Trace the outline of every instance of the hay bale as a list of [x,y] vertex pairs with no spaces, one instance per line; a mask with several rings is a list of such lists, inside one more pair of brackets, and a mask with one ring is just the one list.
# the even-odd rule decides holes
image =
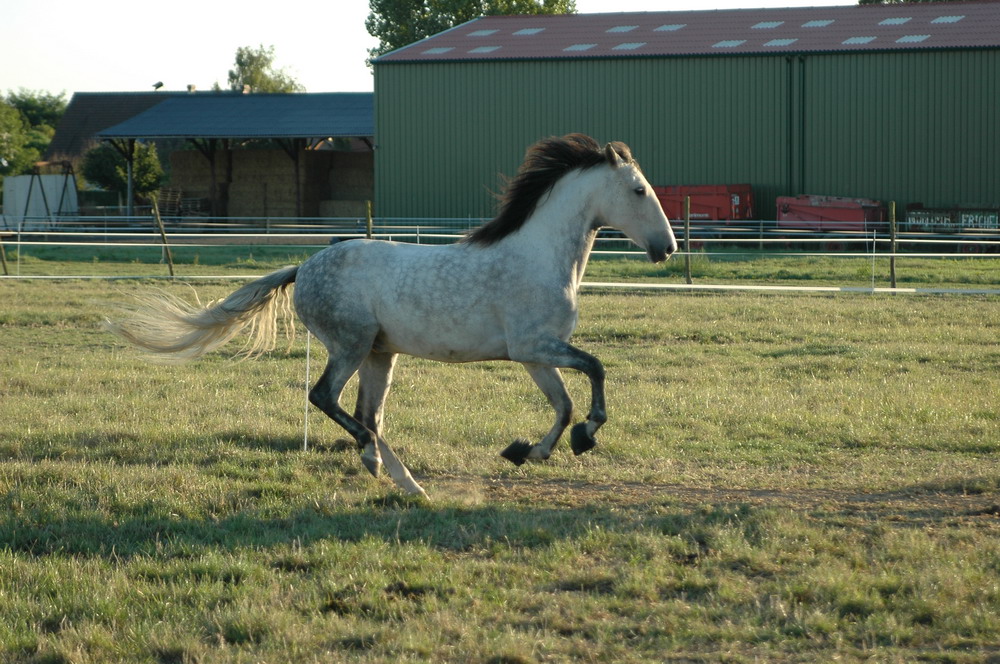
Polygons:
[[324,200],[319,202],[319,217],[332,217],[365,218],[367,215],[367,210],[366,201],[352,200]]

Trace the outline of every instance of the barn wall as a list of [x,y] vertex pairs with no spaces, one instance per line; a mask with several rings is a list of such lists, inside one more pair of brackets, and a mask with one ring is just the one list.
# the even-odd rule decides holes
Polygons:
[[891,53],[496,62],[376,64],[376,212],[381,216],[438,217],[489,217],[495,210],[489,191],[500,187],[499,173],[514,174],[527,145],[544,136],[580,131],[602,140],[622,140],[629,143],[652,184],[753,184],[761,217],[773,218],[775,196],[804,193],[895,199],[902,204],[919,200],[929,205],[996,202],[1000,145],[997,133],[998,68],[999,50]]
[[837,195],[853,195],[900,202],[923,202],[929,206],[1000,205],[1000,50],[861,54],[849,56],[811,56],[805,60],[805,128],[801,180],[806,190]]
[[771,186],[785,179],[781,157],[785,152],[787,107],[769,102],[781,95],[786,79],[784,61],[747,58],[694,58],[683,60],[616,60],[397,65],[376,68],[376,185],[378,214],[390,216],[492,216],[494,203],[487,190],[500,187],[498,173],[514,174],[527,146],[542,137],[579,131],[603,141],[622,140],[629,144],[652,184],[735,182],[752,181]]

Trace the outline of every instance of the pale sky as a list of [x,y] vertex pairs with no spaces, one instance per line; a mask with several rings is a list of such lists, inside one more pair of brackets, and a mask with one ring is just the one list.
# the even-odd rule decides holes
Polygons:
[[[3,26],[0,50],[0,95],[23,88],[70,96],[75,91],[148,91],[160,80],[164,90],[184,90],[189,83],[204,91],[217,82],[224,87],[238,47],[275,46],[275,64],[303,84],[308,92],[372,91],[374,82],[365,62],[369,49],[377,44],[363,26],[369,11],[367,0],[284,0],[280,2],[249,0],[239,3],[224,3],[213,0],[176,0],[162,5],[129,0],[99,0],[90,3],[77,0],[4,0],[0,14]],[[806,7],[856,4],[856,0],[576,0],[579,13],[775,7]]]

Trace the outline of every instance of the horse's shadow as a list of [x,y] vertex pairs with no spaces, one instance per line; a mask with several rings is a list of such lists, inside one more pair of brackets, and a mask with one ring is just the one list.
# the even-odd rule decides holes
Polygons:
[[[10,493],[0,496],[0,548],[35,555],[53,554],[128,559],[140,557],[192,557],[213,551],[286,550],[291,546],[302,547],[326,540],[355,543],[371,540],[392,544],[418,544],[441,551],[457,552],[485,549],[497,544],[516,549],[541,549],[562,541],[581,540],[596,532],[677,535],[700,552],[706,545],[706,535],[721,523],[736,524],[752,536],[757,519],[766,519],[770,508],[786,506],[795,496],[767,501],[751,492],[676,489],[630,505],[605,505],[600,495],[554,505],[540,499],[490,502],[487,498],[470,506],[448,498],[446,487],[441,489],[441,503],[407,496],[390,489],[372,491],[369,497],[336,498],[333,487],[327,500],[268,493],[284,489],[280,480],[261,483],[249,482],[233,494],[232,503],[221,500],[217,515],[203,504],[186,514],[176,514],[163,502],[151,497],[146,503],[123,503],[115,510],[95,508],[104,499],[83,487],[56,507],[50,500],[33,504]],[[962,509],[966,514],[995,513],[996,507],[989,497],[998,489],[996,481],[981,481],[984,498],[978,502],[938,500],[874,501],[847,495],[819,500],[816,508],[826,514],[842,512],[849,517],[865,510],[907,528],[946,520]],[[249,450],[284,453],[301,450],[302,440],[221,433],[216,438]],[[331,439],[315,446],[322,449],[330,468],[348,474],[363,473],[353,453],[325,454],[329,451],[353,451],[353,441]],[[217,465],[219,476],[255,477],[260,465],[273,462],[273,456],[250,454],[253,463],[221,464],[210,454],[194,462]],[[970,486],[917,486],[899,491],[897,496],[965,495]],[[529,496],[539,484],[526,481],[522,488],[514,486],[511,492]],[[113,458],[116,464],[145,465],[146,458]],[[488,477],[470,479],[488,486]]]
[[[538,507],[533,504],[483,503],[470,506],[455,503],[442,493],[440,503],[399,493],[386,484],[374,483],[369,497],[336,498],[334,486],[328,499],[296,498],[292,491],[278,498],[302,503],[290,508],[268,507],[271,492],[283,489],[279,481],[251,482],[233,488],[232,495],[220,496],[216,514],[208,501],[202,501],[189,512],[180,514],[154,496],[144,502],[123,502],[114,509],[96,509],[101,488],[86,489],[73,500],[60,505],[16,501],[17,509],[6,509],[0,494],[0,547],[35,555],[52,554],[117,558],[193,556],[208,552],[305,546],[324,540],[355,542],[373,539],[392,544],[419,543],[441,550],[462,551],[501,542],[517,547],[533,548],[548,545],[558,539],[580,537],[595,523],[613,527],[622,514],[595,507]],[[219,431],[210,437],[223,443],[220,449],[180,460],[198,466],[219,477],[241,482],[258,476],[274,456],[302,451],[302,438],[261,436],[241,431]],[[316,437],[308,447],[321,453],[326,469],[342,475],[365,474],[364,482],[372,482],[358,462],[353,441],[328,436]],[[100,449],[88,450],[88,459],[110,461],[122,467],[143,467],[157,462],[157,450],[123,453],[117,448],[102,455]],[[250,453],[232,461],[225,450],[234,446]],[[33,461],[51,460],[49,456],[40,453]]]
[[37,556],[50,554],[127,559],[142,557],[191,557],[212,551],[285,549],[289,546],[304,547],[326,539],[352,543],[374,540],[392,544],[418,543],[438,550],[458,552],[488,547],[497,542],[513,548],[535,549],[548,546],[560,539],[578,539],[596,527],[639,529],[650,525],[641,517],[630,525],[622,524],[621,513],[597,508],[545,508],[484,505],[469,507],[437,506],[422,499],[391,493],[348,506],[305,504],[280,516],[262,515],[251,509],[219,518],[164,514],[161,505],[134,506],[125,513],[111,515],[77,514],[54,520],[49,515],[26,509],[0,520],[0,543],[8,549]]
[[[292,510],[266,508],[267,495],[256,496],[262,503],[231,511],[221,519],[209,514],[178,515],[166,511],[161,503],[135,504],[111,514],[66,511],[54,518],[51,509],[23,504],[0,517],[0,547],[37,556],[53,554],[116,559],[192,557],[217,551],[272,550],[279,555],[326,540],[353,543],[373,541],[394,545],[416,544],[443,552],[485,551],[496,545],[514,549],[538,550],[566,541],[581,541],[597,533],[680,536],[686,552],[683,562],[712,549],[711,534],[721,525],[742,529],[750,540],[767,530],[767,521],[775,506],[742,501],[729,495],[724,503],[706,499],[697,507],[664,496],[655,510],[646,505],[607,507],[591,500],[578,505],[545,506],[534,502],[485,503],[468,506],[405,496],[391,491],[365,499],[341,502],[334,498],[319,502],[305,497]],[[995,514],[996,508],[945,500],[931,505],[921,501],[884,505],[866,500],[847,502],[841,505],[820,503],[815,507],[825,514],[857,515],[858,509],[867,507],[901,527],[923,528],[928,523],[945,522],[957,514]]]
[[244,431],[233,430],[218,432],[214,437],[236,447],[257,452],[276,452],[281,453],[301,451],[305,448],[311,451],[333,452],[356,451],[357,447],[354,441],[344,437],[319,434],[310,435],[307,439],[303,436],[268,436],[249,434]]

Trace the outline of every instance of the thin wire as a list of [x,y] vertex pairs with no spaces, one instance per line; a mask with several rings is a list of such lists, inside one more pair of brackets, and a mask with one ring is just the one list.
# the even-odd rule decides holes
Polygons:
[[876,253],[877,235],[877,231],[873,231],[872,240],[872,292],[874,293],[875,288],[876,270]]
[[303,451],[308,451],[309,419],[309,411],[310,365],[310,348],[311,334],[307,329],[306,350],[305,390],[304,424]]

